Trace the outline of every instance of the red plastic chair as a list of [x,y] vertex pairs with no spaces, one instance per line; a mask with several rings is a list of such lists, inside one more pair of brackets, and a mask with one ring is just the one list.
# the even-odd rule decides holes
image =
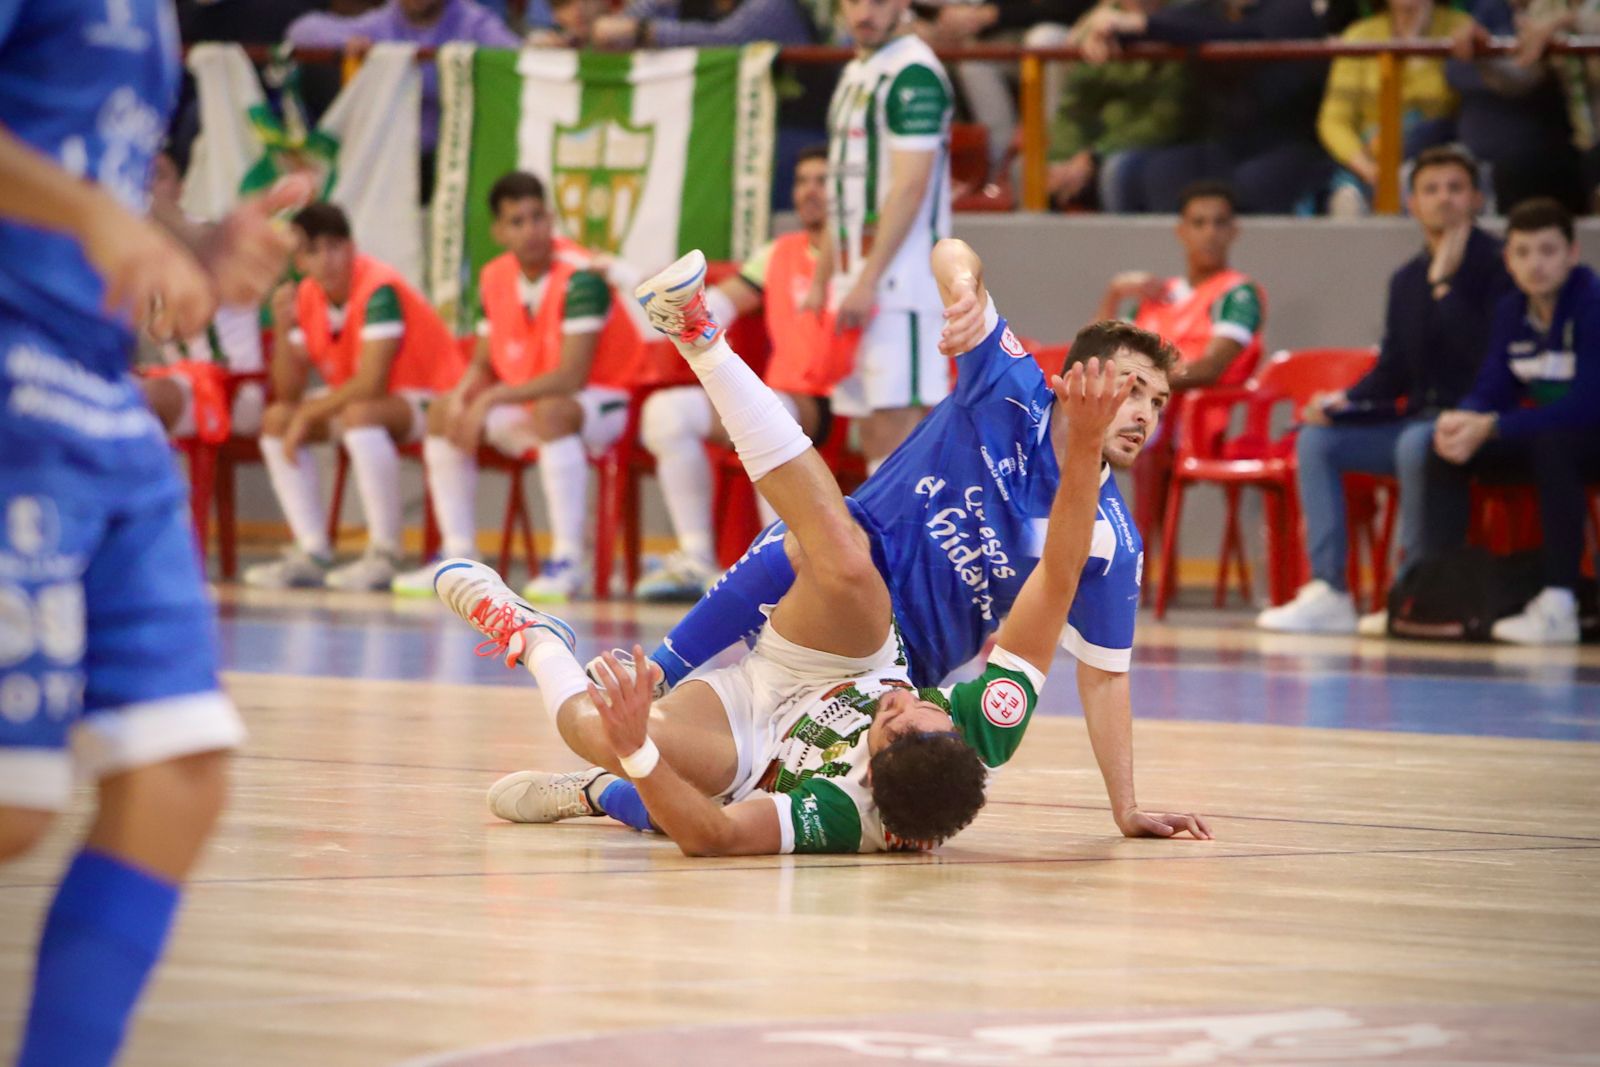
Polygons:
[[[1162,534],[1160,583],[1156,594],[1155,613],[1161,619],[1176,590],[1178,537],[1184,493],[1194,484],[1216,484],[1230,497],[1229,520],[1224,532],[1225,555],[1222,578],[1226,579],[1228,557],[1236,552],[1242,562],[1242,549],[1233,500],[1245,487],[1262,490],[1267,508],[1267,549],[1270,595],[1274,603],[1282,603],[1291,596],[1301,568],[1298,506],[1295,488],[1294,429],[1274,438],[1270,425],[1275,407],[1288,402],[1297,411],[1317,393],[1345,388],[1361,378],[1373,365],[1377,356],[1371,349],[1319,349],[1277,353],[1270,358],[1251,381],[1240,387],[1214,387],[1194,395],[1180,424]],[[1245,405],[1244,432],[1233,438],[1218,438],[1207,431],[1216,422],[1209,413],[1226,412],[1241,404]]]

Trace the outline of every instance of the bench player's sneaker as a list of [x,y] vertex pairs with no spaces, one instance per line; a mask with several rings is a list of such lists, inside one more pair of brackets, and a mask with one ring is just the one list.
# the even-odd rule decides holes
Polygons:
[[494,815],[509,822],[545,824],[578,817],[599,817],[604,815],[595,799],[607,785],[618,778],[601,768],[595,767],[581,771],[565,773],[553,773],[528,770],[515,772],[496,781],[488,791],[488,806]]
[[706,262],[703,253],[696,248],[635,288],[635,296],[655,329],[696,350],[708,349],[721,336],[722,327],[711,313],[705,299]]
[[332,567],[332,557],[312,555],[292,544],[285,549],[279,559],[253,565],[243,570],[242,581],[249,587],[273,589],[302,588],[321,588],[325,586],[328,573]]
[[397,560],[392,550],[370,545],[358,559],[329,571],[326,577],[327,588],[349,591],[387,591],[398,572]]
[[442,561],[435,570],[434,589],[441,600],[487,639],[476,649],[479,656],[499,655],[509,668],[520,662],[533,643],[547,634],[560,641],[571,651],[575,646],[575,634],[571,627],[558,617],[539,610],[514,594],[493,569],[476,561],[458,558]]

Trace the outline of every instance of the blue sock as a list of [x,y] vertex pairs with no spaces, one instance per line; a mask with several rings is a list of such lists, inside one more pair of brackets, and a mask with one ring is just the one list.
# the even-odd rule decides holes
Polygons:
[[179,899],[179,888],[107,855],[86,850],[77,855],[63,879],[47,917],[39,945],[32,1003],[17,1067],[104,1067],[112,1062],[122,1042],[128,1020],[148,976],[161,954]]
[[753,638],[767,619],[761,608],[774,606],[793,583],[796,575],[784,549],[782,536],[786,528],[780,523],[759,535],[753,546],[701,599],[670,632],[650,656],[663,669],[669,686],[675,686],[696,668],[735,643]]
[[652,821],[636,787],[629,781],[618,778],[609,783],[601,793],[595,804],[609,816],[629,826],[642,831],[661,833]]

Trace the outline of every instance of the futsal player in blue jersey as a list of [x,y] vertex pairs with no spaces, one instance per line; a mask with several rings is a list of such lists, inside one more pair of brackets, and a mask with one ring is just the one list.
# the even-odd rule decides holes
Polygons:
[[164,136],[179,77],[177,27],[169,0],[0,0],[0,860],[26,852],[68,801],[75,777],[98,786],[98,811],[43,920],[30,1008],[17,1056],[22,1067],[88,1067],[113,1061],[141,989],[163,947],[184,879],[224,802],[224,755],[244,736],[239,716],[217,683],[211,618],[180,483],[165,438],[128,373],[136,326],[160,335],[190,336],[203,329],[218,301],[258,301],[285,265],[290,240],[272,225],[270,214],[309,191],[301,181],[248,204],[215,228],[175,236],[142,218],[151,162]]
[[[1016,340],[983,286],[981,260],[965,242],[947,239],[935,246],[931,265],[947,310],[941,349],[957,359],[956,387],[847,503],[873,542],[874,556],[888,587],[916,686],[933,686],[979,653],[1012,605],[1039,557],[1043,526],[1061,478],[1057,456],[1066,435],[1064,422],[1052,419],[1054,397],[1039,365]],[[1142,542],[1110,471],[1131,465],[1154,430],[1170,393],[1166,374],[1176,355],[1160,338],[1123,322],[1099,322],[1080,331],[1069,350],[1068,365],[1098,357],[1135,376],[1135,387],[1104,436],[1101,491],[1091,550],[1062,634],[1063,645],[1078,661],[1078,686],[1092,743],[1119,829],[1128,836],[1168,836],[1191,825],[1191,816],[1140,811],[1134,792],[1129,672],[1143,561]],[[670,633],[651,658],[670,686],[734,643],[756,632],[795,578],[782,523],[771,527]],[[568,776],[519,771],[515,793],[502,779],[490,803],[496,814],[515,821],[540,821],[603,812],[642,828],[650,824],[630,785],[593,769]]]

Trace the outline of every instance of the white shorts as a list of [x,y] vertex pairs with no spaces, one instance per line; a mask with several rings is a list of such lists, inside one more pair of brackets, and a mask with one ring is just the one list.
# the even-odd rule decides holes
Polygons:
[[832,400],[834,413],[857,419],[878,410],[911,407],[931,407],[946,397],[950,392],[951,360],[937,350],[943,323],[942,310],[879,310],[862,333],[852,373],[835,387]]
[[[626,429],[630,396],[627,391],[603,386],[590,386],[579,391],[574,397],[582,410],[582,424],[579,434],[589,454],[598,456],[614,444]],[[513,457],[522,455],[536,439],[531,427],[533,417],[529,405],[513,403],[492,407],[485,418],[483,433],[485,442],[505,455]]]
[[[238,437],[255,437],[259,435],[265,404],[265,388],[262,382],[250,381],[241,385],[236,392],[231,409],[231,435]],[[184,395],[181,412],[170,433],[173,438],[186,438],[195,434],[193,385],[189,378],[181,374],[175,374],[164,379],[174,383]]]
[[733,802],[751,794],[766,771],[777,742],[774,723],[781,711],[787,713],[797,703],[820,703],[822,696],[846,681],[871,672],[894,668],[901,653],[898,637],[892,628],[877,653],[861,658],[846,657],[801,646],[777,634],[770,621],[761,629],[755,648],[737,664],[710,672],[698,678],[712,688],[723,704],[737,749],[737,768],[732,784],[720,797]]

